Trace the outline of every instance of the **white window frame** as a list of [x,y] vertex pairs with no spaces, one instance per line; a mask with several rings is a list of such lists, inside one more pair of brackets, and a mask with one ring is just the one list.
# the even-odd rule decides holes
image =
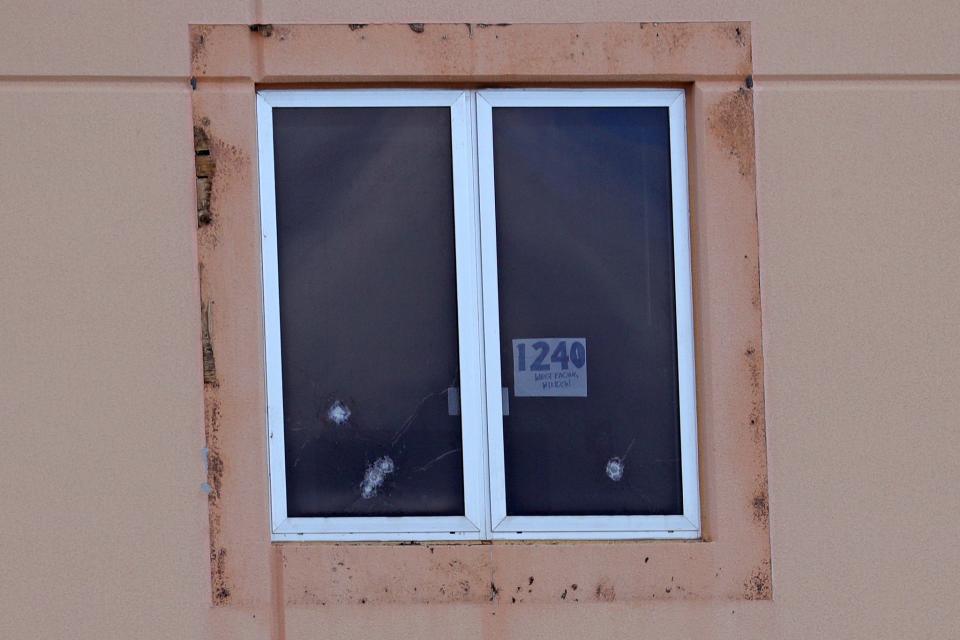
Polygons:
[[[515,539],[693,539],[701,537],[697,443],[686,136],[684,92],[679,89],[495,89],[478,91],[425,89],[338,89],[334,90],[262,90],[257,95],[263,278],[267,419],[272,540],[279,541],[401,541]],[[340,517],[294,518],[287,515],[282,389],[272,108],[278,107],[385,107],[449,106],[451,117],[462,424],[465,516],[409,517]],[[493,161],[492,109],[499,106],[521,107],[546,106],[579,107],[606,106],[667,107],[669,111],[673,212],[683,514],[667,516],[507,516],[504,477],[503,432]]]
[[[484,321],[491,521],[491,538],[496,539],[655,539],[662,538],[691,539],[700,537],[699,480],[697,458],[696,412],[688,190],[684,91],[679,89],[490,89],[477,92],[478,165],[481,230],[483,299],[494,302],[483,305]],[[666,516],[507,516],[504,478],[503,417],[501,395],[500,335],[493,152],[492,110],[497,107],[667,107],[669,117],[676,303],[683,514]]]
[[[299,90],[258,92],[257,102],[263,275],[266,387],[272,531],[272,540],[480,540],[489,527],[486,489],[485,430],[483,425],[482,348],[479,289],[479,232],[476,214],[476,182],[472,101],[469,92],[453,90]],[[299,518],[287,516],[279,299],[272,109],[280,107],[448,107],[451,114],[458,323],[465,516],[417,517],[333,517]]]

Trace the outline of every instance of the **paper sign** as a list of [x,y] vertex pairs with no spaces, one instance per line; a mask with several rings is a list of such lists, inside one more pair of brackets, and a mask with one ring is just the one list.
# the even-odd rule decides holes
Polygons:
[[585,338],[528,338],[512,340],[513,349],[514,395],[518,397],[587,397],[587,359]]

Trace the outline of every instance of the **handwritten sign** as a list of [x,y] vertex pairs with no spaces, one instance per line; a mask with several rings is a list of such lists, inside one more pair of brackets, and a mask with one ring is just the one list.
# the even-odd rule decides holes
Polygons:
[[527,338],[512,340],[513,349],[514,395],[518,397],[587,397],[587,358],[585,338]]

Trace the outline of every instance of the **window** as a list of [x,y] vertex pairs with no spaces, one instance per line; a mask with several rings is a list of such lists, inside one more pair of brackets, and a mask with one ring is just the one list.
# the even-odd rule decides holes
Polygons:
[[684,101],[682,89],[518,90],[395,90],[261,91],[258,97],[262,234],[272,530],[275,540],[403,540],[697,538],[700,533]]

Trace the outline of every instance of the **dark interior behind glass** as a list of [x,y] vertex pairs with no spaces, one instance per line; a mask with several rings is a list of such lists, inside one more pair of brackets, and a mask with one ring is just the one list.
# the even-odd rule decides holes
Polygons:
[[[509,389],[509,415],[504,418],[507,512],[511,515],[637,515],[682,513],[672,211],[668,108],[598,107],[494,107],[493,116],[500,329],[503,385]],[[575,353],[588,372],[586,396],[518,397],[514,394],[515,340],[527,341],[524,366],[531,367],[534,339],[583,339],[583,353]],[[571,341],[556,352],[553,342],[540,367],[571,368]]]
[[277,108],[273,110],[288,514],[293,517],[340,516],[460,515],[464,513],[461,422],[448,388],[459,387],[450,108],[375,108]]

